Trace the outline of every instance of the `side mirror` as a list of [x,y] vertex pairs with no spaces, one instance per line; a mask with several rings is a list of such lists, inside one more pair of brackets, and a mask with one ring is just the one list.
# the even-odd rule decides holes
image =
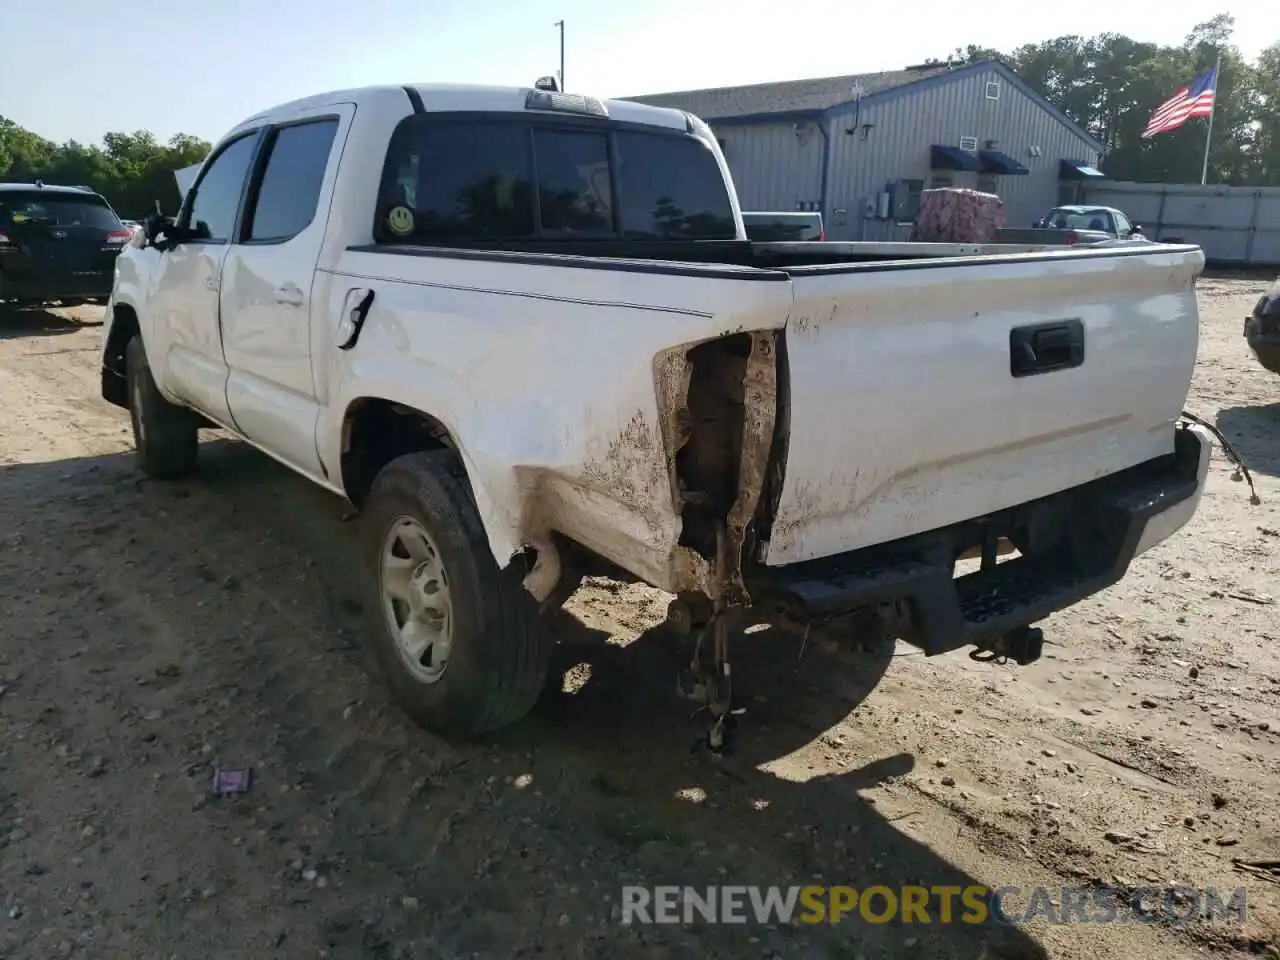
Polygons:
[[148,243],[154,243],[161,232],[165,221],[166,220],[157,209],[146,216],[141,223],[143,234]]
[[1044,218],[1040,218],[1033,222],[1032,227],[1035,228],[1043,228],[1046,226],[1046,222]]
[[1138,234],[1142,234],[1143,230],[1142,226],[1138,224],[1131,224],[1131,233]]
[[176,224],[175,218],[152,215],[143,226],[148,244],[155,247],[162,252],[171,249],[187,239],[187,232]]

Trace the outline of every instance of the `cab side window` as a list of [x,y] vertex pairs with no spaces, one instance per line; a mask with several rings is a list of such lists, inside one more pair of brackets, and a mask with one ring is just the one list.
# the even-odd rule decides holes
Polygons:
[[322,186],[338,125],[338,120],[327,118],[283,127],[275,131],[268,142],[268,156],[248,219],[247,242],[282,242],[298,235],[312,223],[316,215]]
[[195,231],[194,242],[227,243],[231,238],[239,205],[257,139],[256,132],[245,135],[229,144],[217,155],[193,189],[184,218],[184,225]]

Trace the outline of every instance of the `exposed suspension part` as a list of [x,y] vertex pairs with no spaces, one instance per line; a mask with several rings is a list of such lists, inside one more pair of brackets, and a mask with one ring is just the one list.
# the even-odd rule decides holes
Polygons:
[[[678,596],[668,611],[668,624],[694,637],[692,662],[680,678],[679,691],[699,703],[698,713],[707,709],[712,719],[706,742],[715,753],[724,749],[734,709],[729,647],[730,632],[752,602],[744,582],[743,564],[762,531],[757,528],[772,476],[771,467],[779,420],[779,359],[782,336],[775,330],[729,335],[697,345],[680,360],[669,362],[662,378],[670,426],[667,432],[673,452],[673,491],[681,512],[681,547],[697,557],[707,574],[701,578],[702,591]],[[683,382],[683,397],[670,386]]]

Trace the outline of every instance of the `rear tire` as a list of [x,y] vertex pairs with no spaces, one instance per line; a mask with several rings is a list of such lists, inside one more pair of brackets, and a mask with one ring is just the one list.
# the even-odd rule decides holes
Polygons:
[[126,349],[126,363],[129,404],[135,442],[137,467],[145,474],[156,479],[173,480],[188,476],[195,471],[198,461],[198,421],[193,412],[169,402],[160,393],[150,371],[141,337],[133,336]]
[[367,637],[371,653],[398,704],[420,727],[444,735],[475,737],[518,721],[534,706],[545,683],[553,645],[550,634],[539,621],[536,602],[523,586],[524,570],[518,561],[500,570],[493,556],[461,464],[450,450],[407,454],[394,460],[378,474],[363,510],[365,610],[369,619]]

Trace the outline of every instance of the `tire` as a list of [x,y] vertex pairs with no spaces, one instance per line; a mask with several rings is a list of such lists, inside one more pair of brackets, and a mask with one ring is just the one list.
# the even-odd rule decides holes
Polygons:
[[[536,703],[546,679],[553,646],[551,632],[543,628],[534,599],[522,586],[524,571],[517,561],[500,571],[494,559],[463,470],[452,451],[432,451],[404,455],[392,461],[377,476],[363,510],[364,608],[370,621],[366,632],[371,654],[396,701],[417,725],[437,734],[470,738],[491,732],[521,719]],[[418,651],[399,641],[401,623],[425,649]],[[426,605],[414,614],[408,602]],[[447,623],[447,636],[434,630]],[[393,599],[397,591],[410,601]]]
[[149,368],[141,337],[135,335],[127,345],[126,355],[129,407],[134,434],[137,466],[145,474],[156,479],[173,480],[188,476],[196,470],[198,459],[198,421],[191,411],[168,402],[159,392]]

